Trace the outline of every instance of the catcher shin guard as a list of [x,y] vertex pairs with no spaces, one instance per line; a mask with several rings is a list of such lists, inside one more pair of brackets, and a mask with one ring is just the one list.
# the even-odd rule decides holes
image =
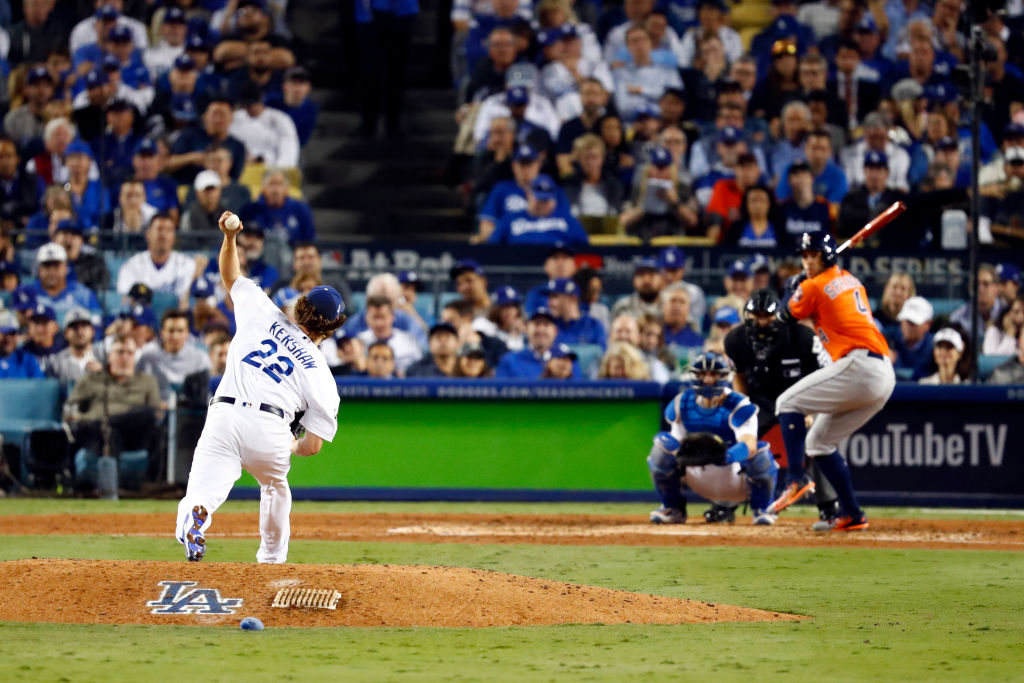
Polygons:
[[767,509],[771,505],[774,492],[774,488],[778,467],[767,442],[758,442],[758,451],[743,464],[743,469],[748,481],[750,492],[750,504],[755,511]]
[[680,444],[670,433],[662,432],[655,437],[647,462],[655,489],[662,502],[664,508],[679,509],[685,509],[685,501],[681,492],[681,481],[683,473],[677,465],[675,454]]

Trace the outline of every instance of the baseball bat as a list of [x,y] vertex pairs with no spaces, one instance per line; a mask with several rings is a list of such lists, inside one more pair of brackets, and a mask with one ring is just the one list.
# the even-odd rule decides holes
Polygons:
[[901,201],[897,201],[891,205],[883,212],[869,222],[854,235],[847,240],[837,249],[837,253],[841,253],[850,247],[861,242],[881,229],[906,211],[908,207]]

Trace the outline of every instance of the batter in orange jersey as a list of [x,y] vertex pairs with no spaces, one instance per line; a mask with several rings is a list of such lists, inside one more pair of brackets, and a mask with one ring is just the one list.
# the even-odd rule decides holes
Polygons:
[[[857,502],[849,470],[837,447],[883,408],[894,388],[895,378],[886,341],[875,325],[865,289],[858,279],[836,265],[836,243],[829,233],[803,233],[798,246],[804,268],[803,277],[779,315],[783,321],[794,324],[801,319],[810,319],[834,363],[808,375],[790,387],[777,398],[776,411],[788,455],[787,484],[782,494],[772,505],[776,514],[814,488],[804,470],[804,455],[812,458],[835,489],[845,514],[832,527],[839,532],[866,529],[869,522]],[[805,419],[809,415],[815,416],[812,426],[807,430]]]

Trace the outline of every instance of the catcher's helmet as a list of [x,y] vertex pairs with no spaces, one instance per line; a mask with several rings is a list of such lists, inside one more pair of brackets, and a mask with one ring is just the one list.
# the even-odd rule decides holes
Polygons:
[[[712,352],[704,352],[693,362],[690,369],[695,377],[694,390],[697,395],[706,398],[714,398],[722,394],[726,388],[732,386],[729,378],[730,370],[726,360],[721,356]],[[708,373],[715,374],[715,382],[710,385],[703,383],[703,376]]]
[[834,239],[831,234],[826,231],[819,231],[817,232],[806,232],[802,234],[797,244],[797,253],[801,254],[806,251],[819,251],[822,255],[822,262],[827,267],[835,264],[836,260],[837,246]]

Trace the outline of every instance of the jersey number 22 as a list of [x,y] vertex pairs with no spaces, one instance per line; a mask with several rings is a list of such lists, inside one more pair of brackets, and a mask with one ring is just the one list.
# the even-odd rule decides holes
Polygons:
[[263,360],[277,351],[277,343],[270,339],[264,339],[261,343],[266,349],[254,350],[245,356],[241,361],[260,369],[278,383],[285,377],[291,374],[294,368],[293,362],[286,356],[280,355],[275,358],[276,362],[272,364],[266,364]]

